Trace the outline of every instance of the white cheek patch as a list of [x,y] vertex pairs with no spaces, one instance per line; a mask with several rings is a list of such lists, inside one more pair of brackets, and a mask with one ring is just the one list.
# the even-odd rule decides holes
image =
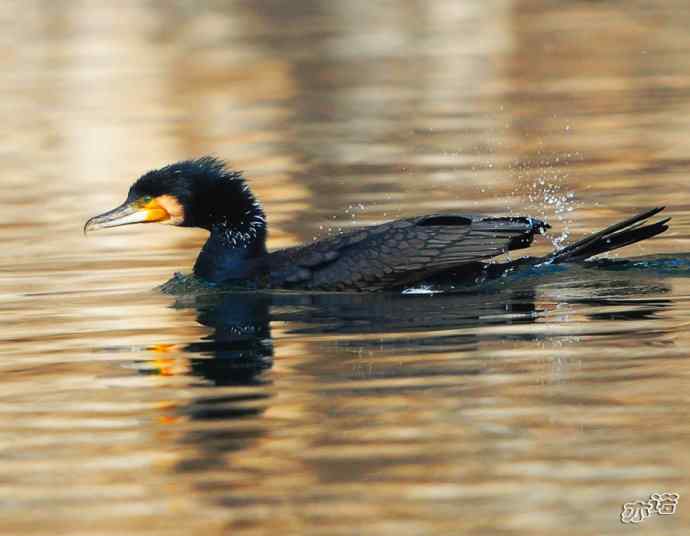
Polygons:
[[176,197],[169,195],[163,195],[156,198],[157,204],[168,213],[170,219],[160,222],[169,225],[181,225],[185,218],[184,208]]

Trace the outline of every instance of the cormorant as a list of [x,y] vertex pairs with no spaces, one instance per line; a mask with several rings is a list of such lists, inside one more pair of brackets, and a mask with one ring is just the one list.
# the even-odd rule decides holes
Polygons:
[[644,212],[543,257],[530,257],[507,263],[492,263],[491,259],[504,253],[528,247],[537,233],[543,234],[549,225],[535,218],[510,216],[500,217],[470,214],[442,213],[408,218],[363,228],[303,245],[271,252],[266,249],[267,224],[263,209],[240,173],[227,168],[222,160],[207,156],[198,159],[179,162],[145,173],[131,187],[126,200],[121,206],[86,221],[85,231],[138,223],[153,222],[206,229],[211,232],[194,265],[195,275],[211,283],[249,282],[257,287],[306,289],[371,291],[400,288],[449,272],[459,282],[476,280],[478,273],[501,273],[513,267],[526,264],[575,262],[649,238],[666,230],[669,218],[648,225],[644,220],[660,212],[663,206]]

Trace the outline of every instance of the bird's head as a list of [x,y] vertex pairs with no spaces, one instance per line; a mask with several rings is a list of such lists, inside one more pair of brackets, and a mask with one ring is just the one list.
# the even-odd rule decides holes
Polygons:
[[217,229],[245,233],[259,230],[265,234],[265,221],[263,211],[239,172],[232,171],[226,168],[224,162],[212,157],[205,157],[197,159],[179,162],[145,173],[131,186],[126,201],[119,207],[89,219],[84,228],[85,232],[105,228],[141,223],[159,223],[187,227],[199,227],[213,231]]

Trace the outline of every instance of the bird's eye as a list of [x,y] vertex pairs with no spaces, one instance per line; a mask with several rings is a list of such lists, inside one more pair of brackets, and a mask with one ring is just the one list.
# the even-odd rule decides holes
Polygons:
[[153,197],[149,195],[147,195],[143,197],[142,200],[145,204],[148,204],[153,201]]

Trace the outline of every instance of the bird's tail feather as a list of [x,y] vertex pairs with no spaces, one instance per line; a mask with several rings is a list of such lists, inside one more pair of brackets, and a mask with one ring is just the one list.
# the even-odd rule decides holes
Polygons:
[[554,252],[543,258],[542,262],[554,263],[573,262],[583,261],[595,255],[614,250],[655,236],[667,230],[669,218],[650,224],[646,224],[646,220],[662,211],[666,207],[657,207],[611,226],[599,232],[593,234],[575,243]]

